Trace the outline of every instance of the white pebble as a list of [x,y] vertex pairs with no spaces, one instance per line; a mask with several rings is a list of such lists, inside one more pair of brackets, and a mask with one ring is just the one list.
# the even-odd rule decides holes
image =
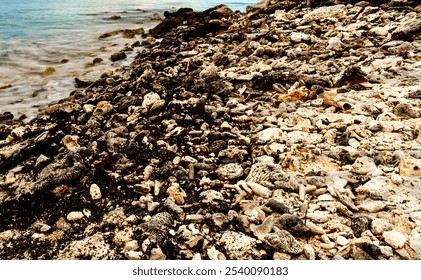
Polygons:
[[357,207],[361,210],[367,211],[371,213],[375,213],[380,211],[386,207],[386,205],[384,202],[376,200],[375,201],[371,200],[366,200],[368,201],[365,201]]
[[96,184],[92,184],[90,187],[90,193],[91,197],[93,200],[97,200],[101,198],[102,196],[101,191],[98,185]]
[[83,212],[79,211],[72,211],[74,212],[70,212],[67,216],[67,220],[70,221],[74,221],[82,219],[84,216]]
[[314,249],[311,245],[307,244],[305,244],[303,248],[303,251],[306,256],[309,260],[315,260],[316,256],[315,250]]
[[128,260],[140,260],[143,255],[143,252],[135,251],[128,251],[130,252],[126,252],[125,255]]
[[138,249],[139,247],[138,241],[136,240],[132,240],[127,242],[126,243],[124,247],[124,250],[129,251],[134,251]]
[[341,246],[347,245],[349,242],[350,241],[346,238],[340,235],[338,235],[336,239],[336,243]]
[[328,221],[329,217],[328,212],[326,211],[315,211],[312,213],[307,213],[307,218],[308,218],[314,222],[320,223],[324,223]]
[[390,230],[392,231],[387,231],[383,233],[383,236],[386,242],[394,248],[396,249],[401,248],[403,247],[408,238],[403,234],[395,230]]

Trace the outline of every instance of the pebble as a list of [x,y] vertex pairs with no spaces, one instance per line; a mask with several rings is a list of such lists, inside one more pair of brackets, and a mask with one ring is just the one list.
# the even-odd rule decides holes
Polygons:
[[226,260],[226,258],[223,253],[222,253],[213,246],[211,248],[207,249],[207,256],[208,256],[210,260]]
[[412,235],[409,241],[409,246],[414,250],[417,255],[417,259],[420,259],[421,257],[421,234],[417,233],[413,235]]
[[379,201],[367,200],[368,201],[363,201],[363,203],[359,205],[358,206],[359,209],[365,211],[372,213],[374,213],[378,212],[382,210],[386,207],[386,205],[383,201]]
[[388,221],[381,219],[374,219],[371,223],[371,232],[372,230],[373,234],[382,235],[385,231],[389,231],[393,229],[393,226]]
[[336,239],[336,243],[341,246],[344,246],[348,244],[349,242],[349,240],[343,236],[339,235],[338,235]]
[[171,198],[175,201],[175,203],[179,205],[183,205],[185,202],[186,197],[187,199],[187,195],[185,192],[178,183],[172,183],[170,187],[167,190],[167,192]]
[[382,235],[387,243],[395,249],[398,249],[403,247],[407,241],[409,239],[405,235],[395,230],[391,230],[389,231],[384,231]]
[[262,256],[262,252],[257,249],[258,244],[256,239],[246,235],[244,233],[231,231],[225,231],[220,238],[220,242],[226,251],[229,259],[240,260],[253,260]]
[[306,256],[308,259],[309,260],[315,260],[316,258],[316,253],[314,249],[311,245],[307,244],[305,244],[303,248],[303,251]]
[[101,191],[98,185],[96,184],[92,184],[90,187],[90,194],[92,199],[95,200],[101,199],[102,196]]
[[129,251],[137,251],[135,250],[139,249],[139,245],[137,240],[133,240],[126,242],[126,243],[124,247],[124,250]]
[[302,253],[303,249],[301,245],[289,232],[284,230],[281,230],[274,233],[270,233],[265,236],[264,241],[266,244],[275,250],[281,252],[293,254],[297,254]]
[[229,163],[219,167],[216,171],[216,173],[220,179],[227,180],[235,179],[240,177],[244,174],[244,170],[242,166],[240,164],[236,163]]
[[307,218],[308,218],[314,222],[319,223],[324,223],[328,221],[329,219],[329,213],[326,211],[315,211],[311,213],[307,213]]
[[67,220],[70,221],[76,221],[81,219],[85,217],[84,216],[83,212],[79,211],[72,211],[74,212],[70,212],[67,216]]

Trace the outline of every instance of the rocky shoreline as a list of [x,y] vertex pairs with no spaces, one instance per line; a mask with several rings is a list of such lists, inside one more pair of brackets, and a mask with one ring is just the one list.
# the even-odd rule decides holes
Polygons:
[[[247,8],[247,13],[234,12],[222,5],[199,13],[186,8],[165,15],[165,19],[148,33],[137,47],[140,51],[131,66],[105,73],[96,82],[78,81],[80,87],[67,98],[43,110],[29,123],[21,123],[9,114],[0,115],[0,259],[258,259],[369,259],[421,259],[421,50],[421,7],[410,1],[329,1],[330,6],[317,6],[318,1],[278,1],[268,0]],[[112,58],[124,58],[126,49]]]

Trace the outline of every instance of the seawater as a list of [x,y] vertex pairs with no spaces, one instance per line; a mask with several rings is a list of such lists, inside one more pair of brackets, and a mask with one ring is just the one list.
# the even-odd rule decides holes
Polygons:
[[[219,4],[225,4],[234,10],[244,11],[246,6],[256,4],[259,0],[209,0],[205,1],[181,0],[71,0],[0,0],[0,113],[11,112],[17,117],[23,116],[29,118],[35,116],[38,109],[46,106],[53,101],[67,97],[74,88],[74,78],[87,79],[95,79],[104,71],[129,64],[129,60],[111,63],[109,59],[110,54],[121,49],[126,45],[130,45],[141,38],[125,39],[120,36],[115,36],[99,40],[100,35],[113,30],[143,28],[147,30],[159,23],[151,19],[157,14],[162,16],[164,11],[175,11],[183,7],[190,7],[197,11],[201,11]],[[94,58],[102,58],[104,62],[91,67],[90,64]],[[54,74],[46,76],[44,72],[49,66],[55,69]],[[112,15],[121,16],[120,20],[109,20]]]

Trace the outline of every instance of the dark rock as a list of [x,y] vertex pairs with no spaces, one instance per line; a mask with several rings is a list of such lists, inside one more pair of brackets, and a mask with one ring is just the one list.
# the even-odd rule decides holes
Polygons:
[[147,237],[154,243],[162,244],[169,236],[169,231],[174,225],[175,220],[173,219],[172,215],[167,212],[160,212],[152,217],[150,220],[141,224],[140,227],[143,231],[143,235]]
[[118,15],[114,15],[106,19],[111,20],[118,20],[122,19],[122,17]]
[[124,51],[120,51],[120,52],[115,53],[111,55],[110,60],[114,62],[120,60],[125,59],[127,56]]
[[377,246],[371,243],[369,243],[365,242],[362,247],[363,250],[374,259],[376,259],[378,260],[382,255],[381,249]]
[[311,232],[309,228],[305,225],[304,221],[297,216],[292,214],[284,214],[279,218],[278,222],[281,228],[286,230],[295,236],[310,236]]
[[9,112],[4,112],[6,113],[0,114],[0,122],[7,121],[7,120],[11,120],[15,117],[14,116],[13,114]]
[[[234,13],[230,8],[225,5],[222,4],[210,9],[209,12],[210,17],[213,19],[217,19],[228,18],[234,14]],[[203,12],[206,14],[207,12],[208,11]]]
[[357,237],[361,237],[361,234],[365,231],[369,230],[372,220],[372,218],[368,216],[360,216],[352,219],[351,226],[352,230],[354,231],[354,235]]
[[[286,205],[279,201],[275,199],[270,199],[266,204],[266,206],[270,207],[272,210],[281,214],[289,213],[289,207],[286,206]],[[300,222],[296,223],[297,224]]]
[[94,58],[92,62],[93,66],[94,65],[98,64],[104,61],[103,60],[102,58]]
[[[8,125],[6,125],[0,124],[0,140],[3,140],[10,134],[11,130]],[[1,124],[1,120],[0,122]]]
[[84,88],[89,86],[93,84],[95,82],[89,81],[85,81],[78,79],[80,78],[75,78],[75,87],[78,88]]

